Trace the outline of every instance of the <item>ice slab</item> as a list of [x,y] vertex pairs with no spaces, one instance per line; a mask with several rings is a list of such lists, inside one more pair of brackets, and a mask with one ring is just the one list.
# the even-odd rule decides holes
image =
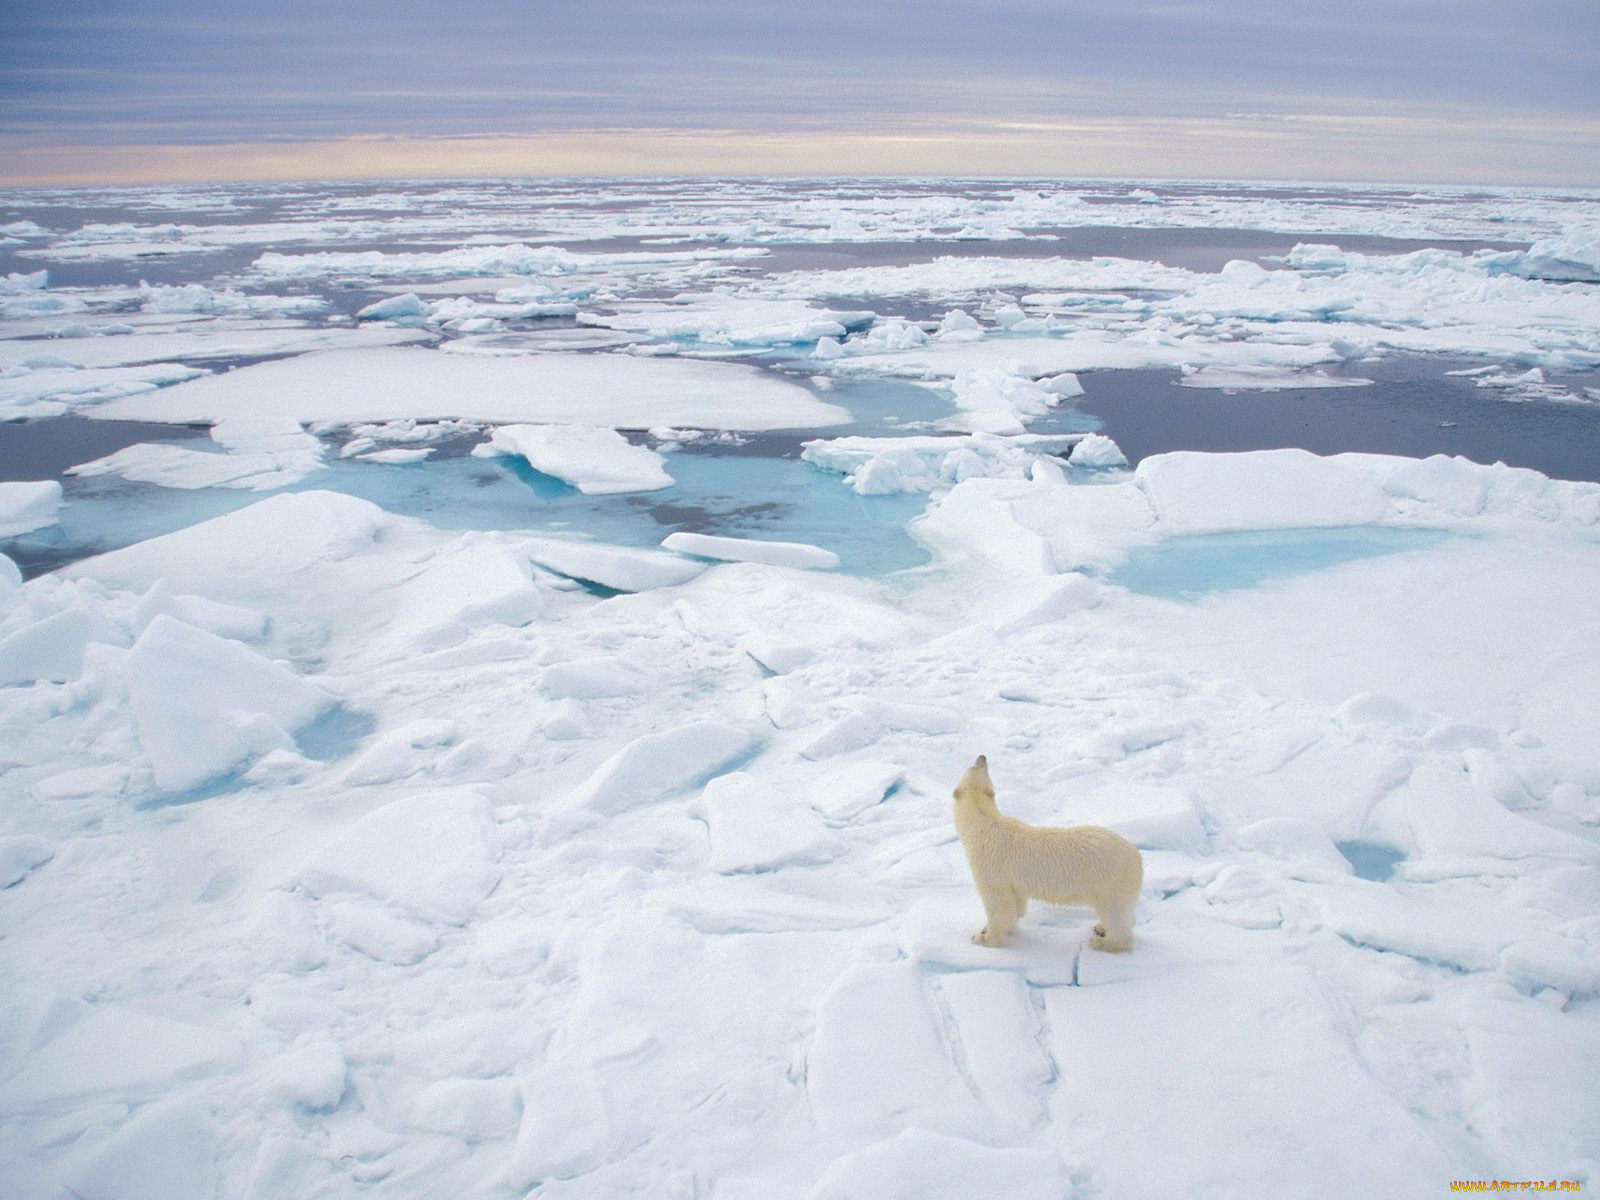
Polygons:
[[318,852],[299,872],[296,880],[317,898],[353,892],[378,899],[425,920],[455,925],[464,924],[499,881],[490,805],[483,797],[471,792],[433,792],[396,800],[362,817],[349,830]]
[[662,545],[669,550],[715,560],[757,563],[806,569],[829,569],[839,565],[839,555],[819,547],[802,543],[723,537],[677,531],[664,539]]
[[403,347],[322,352],[251,366],[95,408],[95,416],[171,422],[212,421],[243,413],[280,416],[300,421],[349,423],[404,418],[452,418],[505,423],[530,422],[614,428],[648,428],[662,425],[753,430],[835,426],[850,420],[846,411],[815,399],[806,389],[748,366],[687,360],[645,360],[625,355],[444,356],[429,350]]
[[707,564],[667,553],[574,541],[535,539],[527,543],[527,552],[533,561],[557,574],[616,592],[636,592],[679,585],[702,573]]
[[224,773],[261,754],[294,747],[291,734],[334,705],[332,695],[241,645],[161,615],[154,618],[129,651],[127,663],[129,697],[141,745],[150,759],[157,788],[167,792],[183,792]]
[[0,374],[0,420],[34,419],[58,416],[75,410],[91,410],[110,401],[147,394],[161,388],[206,375],[205,370],[174,363],[96,368],[77,368],[59,359],[45,356],[32,360],[36,365],[17,365]]
[[1322,370],[1301,370],[1273,365],[1240,365],[1212,365],[1184,368],[1178,381],[1181,386],[1222,390],[1273,391],[1312,388],[1322,389],[1371,385],[1372,380],[1348,376],[1333,376]]
[[761,739],[750,729],[714,722],[694,722],[638,738],[618,750],[560,804],[560,811],[607,817],[637,806],[655,803],[674,793],[689,790],[745,761],[761,744]]
[[164,578],[175,589],[216,593],[219,581],[229,581],[240,591],[253,591],[249,581],[280,580],[311,565],[339,560],[374,549],[378,536],[397,521],[369,501],[332,492],[309,491],[277,495],[217,518],[90,559],[71,567],[68,572],[145,588]]
[[427,340],[426,332],[379,327],[317,327],[288,322],[254,322],[231,320],[197,321],[175,330],[141,329],[129,334],[0,340],[0,371],[42,360],[55,360],[74,367],[102,369],[160,363],[188,363],[223,358],[268,357],[350,347],[388,346]]
[[268,490],[296,483],[323,466],[323,445],[294,421],[270,417],[240,416],[220,421],[211,428],[211,437],[222,452],[200,452],[184,446],[161,443],[144,443],[131,446],[105,457],[69,468],[66,474],[87,477],[114,475],[134,481],[186,489],[213,487]]
[[713,778],[705,787],[695,807],[707,824],[710,843],[710,869],[724,874],[778,868],[791,863],[812,861],[825,857],[831,838],[821,818],[795,798],[781,793],[745,772],[733,772]]
[[646,447],[630,443],[616,430],[581,426],[531,425],[504,425],[494,430],[488,442],[474,449],[473,454],[523,457],[533,469],[567,482],[585,494],[607,494],[653,490],[673,485],[661,455]]

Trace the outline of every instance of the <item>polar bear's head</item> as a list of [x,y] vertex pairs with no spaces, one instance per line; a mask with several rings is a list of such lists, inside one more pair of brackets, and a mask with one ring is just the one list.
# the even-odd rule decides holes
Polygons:
[[995,803],[995,795],[993,785],[988,772],[986,756],[980,755],[966,771],[957,785],[953,794],[957,803],[967,803],[990,809]]

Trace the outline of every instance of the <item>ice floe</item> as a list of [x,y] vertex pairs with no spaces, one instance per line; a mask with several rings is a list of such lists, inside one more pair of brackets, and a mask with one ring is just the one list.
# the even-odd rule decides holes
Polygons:
[[484,357],[443,355],[414,347],[322,352],[246,367],[208,378],[186,388],[170,388],[94,409],[98,416],[171,422],[212,421],[243,413],[280,416],[304,422],[361,422],[400,419],[450,418],[507,423],[530,422],[644,429],[663,424],[736,429],[808,428],[843,423],[849,418],[843,410],[817,400],[801,386],[740,365],[684,361],[648,362],[622,355]]
[[489,441],[474,449],[474,455],[520,457],[536,470],[567,482],[585,494],[604,494],[652,490],[670,486],[673,481],[665,469],[663,456],[648,448],[630,443],[613,429],[573,426],[539,425],[503,425],[494,430]]

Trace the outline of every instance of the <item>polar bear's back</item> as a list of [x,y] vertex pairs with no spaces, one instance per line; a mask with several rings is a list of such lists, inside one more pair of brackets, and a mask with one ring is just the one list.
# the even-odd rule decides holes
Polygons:
[[1100,826],[1035,827],[1003,817],[997,849],[1014,886],[1033,898],[1056,904],[1131,905],[1139,896],[1143,878],[1142,859],[1137,847],[1119,834]]

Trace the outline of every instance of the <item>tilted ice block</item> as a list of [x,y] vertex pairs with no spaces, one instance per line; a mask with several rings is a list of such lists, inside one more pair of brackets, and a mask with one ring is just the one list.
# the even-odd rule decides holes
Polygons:
[[0,638],[0,686],[34,683],[40,681],[63,682],[78,679],[83,670],[85,646],[97,633],[99,625],[89,613],[80,607],[72,606]]
[[762,741],[754,731],[735,725],[712,722],[697,722],[640,737],[617,751],[559,805],[560,811],[608,817],[629,809],[657,802],[670,795],[700,785],[756,749]]
[[532,561],[558,574],[620,592],[637,592],[678,585],[702,573],[707,564],[668,553],[583,542],[551,539],[533,539],[524,544]]
[[232,769],[270,748],[293,748],[289,734],[311,722],[336,702],[327,692],[237,642],[215,636],[163,615],[153,620],[128,653],[127,664],[129,697],[141,744],[152,763],[156,786],[164,791],[184,791]]
[[0,482],[0,538],[8,538],[56,524],[63,497],[61,484],[53,480],[37,482]]
[[1099,434],[1090,433],[1073,449],[1069,460],[1072,466],[1086,468],[1114,468],[1128,466],[1128,460],[1112,438]]
[[547,1180],[567,1178],[587,1173],[606,1160],[613,1127],[593,1071],[577,1063],[546,1062],[521,1082],[522,1118],[505,1180],[520,1190]]
[[490,805],[483,797],[471,792],[430,792],[397,800],[366,815],[313,857],[296,878],[312,895],[323,897],[351,891],[385,901],[426,920],[460,925],[470,918],[479,903],[491,892],[500,878]]
[[477,625],[522,626],[542,615],[545,605],[544,592],[533,580],[533,572],[526,557],[484,535],[469,533],[437,551],[427,567],[392,593],[394,609],[384,631],[383,638],[429,651],[459,643]]
[[670,535],[661,542],[665,548],[681,553],[727,561],[758,563],[799,568],[832,568],[839,564],[838,554],[806,543],[722,537],[680,531]]
[[277,581],[308,566],[374,551],[379,533],[395,524],[395,519],[367,500],[326,491],[310,491],[275,495],[240,510],[79,563],[65,573],[145,587],[165,578],[174,590],[212,592],[223,582],[235,587],[261,578]]
[[1018,519],[1011,500],[1020,493],[1010,482],[968,478],[908,526],[915,537],[941,555],[952,558],[976,558],[1007,575],[1052,575],[1058,567],[1048,541]]

